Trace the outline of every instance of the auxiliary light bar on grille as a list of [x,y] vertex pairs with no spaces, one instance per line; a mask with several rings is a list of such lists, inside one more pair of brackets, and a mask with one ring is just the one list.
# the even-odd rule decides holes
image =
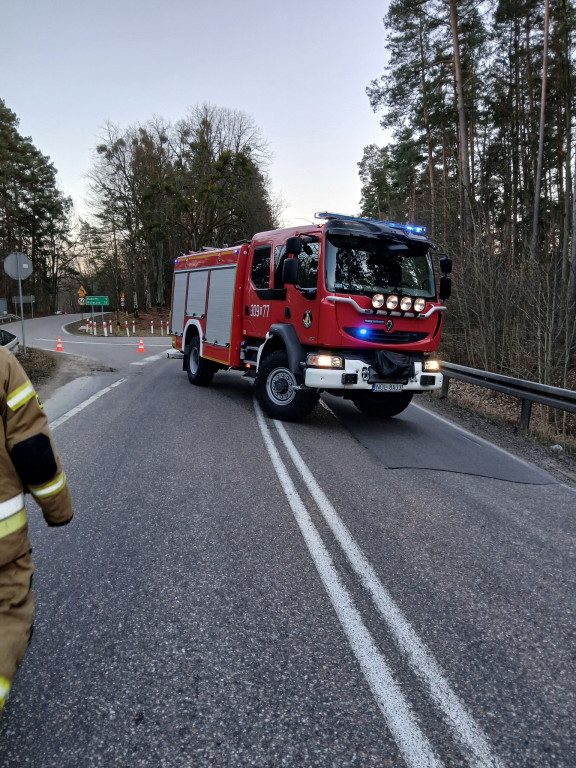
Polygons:
[[349,304],[353,306],[357,312],[363,315],[382,315],[396,317],[414,317],[420,319],[426,319],[436,312],[445,311],[446,305],[437,306],[433,306],[425,313],[420,313],[383,310],[374,310],[370,308],[365,309],[360,306],[355,300],[350,297],[328,295],[326,298],[327,301],[343,303]]

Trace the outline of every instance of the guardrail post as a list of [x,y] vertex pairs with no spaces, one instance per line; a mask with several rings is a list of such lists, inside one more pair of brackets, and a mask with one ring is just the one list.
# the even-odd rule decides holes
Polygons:
[[522,399],[521,411],[520,420],[520,430],[522,435],[527,435],[529,431],[529,426],[531,414],[532,404],[531,400]]
[[446,374],[443,374],[443,378],[440,397],[442,399],[446,398],[448,394],[450,379]]

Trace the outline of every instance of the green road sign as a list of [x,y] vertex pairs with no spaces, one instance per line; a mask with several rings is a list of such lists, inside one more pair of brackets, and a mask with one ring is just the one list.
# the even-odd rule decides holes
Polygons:
[[105,296],[86,296],[86,306],[109,306],[109,297]]

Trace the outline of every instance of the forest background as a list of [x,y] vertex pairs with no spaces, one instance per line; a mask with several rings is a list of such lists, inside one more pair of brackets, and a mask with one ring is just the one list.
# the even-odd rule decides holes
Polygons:
[[[574,389],[576,344],[576,217],[574,40],[576,13],[572,0],[392,0],[386,18],[388,66],[366,89],[372,108],[382,116],[383,144],[358,149],[362,194],[358,211],[342,212],[425,225],[431,238],[454,258],[454,288],[441,349],[445,360]],[[24,291],[36,296],[35,313],[76,309],[79,283],[92,295],[109,295],[111,309],[116,309],[124,292],[127,311],[169,306],[174,258],[191,247],[230,244],[281,224],[282,206],[271,191],[268,144],[249,114],[203,103],[174,124],[157,117],[125,128],[111,123],[104,126],[90,173],[90,221],[77,219],[70,199],[57,189],[55,168],[29,140],[18,133],[18,117],[0,99],[0,259],[14,251],[27,252],[35,267]],[[14,284],[2,273],[0,296],[13,296]]]

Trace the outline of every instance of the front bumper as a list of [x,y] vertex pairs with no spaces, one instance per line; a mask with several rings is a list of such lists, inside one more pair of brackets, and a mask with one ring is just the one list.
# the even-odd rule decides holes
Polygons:
[[[374,369],[361,360],[344,359],[345,369],[314,368],[308,367],[304,369],[304,383],[306,387],[325,390],[366,391],[372,391],[372,384],[381,382],[385,383],[396,382],[400,380],[386,379],[378,375]],[[413,391],[433,391],[442,388],[442,373],[423,371],[421,361],[414,361],[414,376],[402,382],[402,390]]]

